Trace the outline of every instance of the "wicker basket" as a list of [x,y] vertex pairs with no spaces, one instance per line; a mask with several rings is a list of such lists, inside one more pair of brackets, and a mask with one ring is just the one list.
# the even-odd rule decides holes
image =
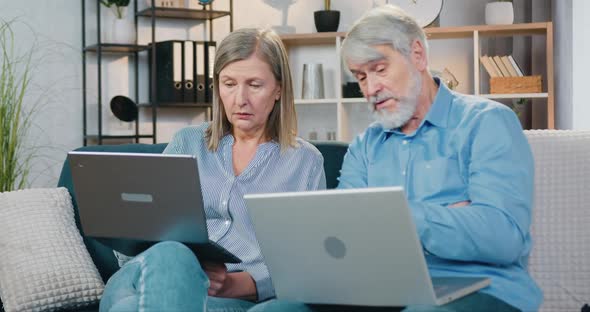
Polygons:
[[538,93],[542,92],[542,85],[541,76],[538,75],[534,76],[512,77],[494,77],[490,78],[490,94],[501,94],[524,93]]

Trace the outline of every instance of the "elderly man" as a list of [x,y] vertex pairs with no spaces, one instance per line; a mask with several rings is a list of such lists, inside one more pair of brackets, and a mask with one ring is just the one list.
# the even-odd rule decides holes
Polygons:
[[[533,192],[533,163],[531,151],[516,115],[506,106],[486,99],[452,92],[437,78],[432,77],[428,69],[428,50],[425,35],[414,19],[395,6],[384,6],[369,11],[352,27],[342,46],[342,59],[359,82],[376,122],[352,142],[345,157],[338,188],[357,188],[400,185],[405,189],[430,272],[432,277],[457,276],[483,276],[491,278],[491,285],[475,293],[440,307],[407,307],[402,311],[533,311],[538,309],[543,295],[527,271],[527,260],[532,245],[529,230],[531,222],[531,204]],[[327,308],[342,310],[346,307],[308,306],[301,304],[276,301],[267,303],[266,310],[319,310]]]

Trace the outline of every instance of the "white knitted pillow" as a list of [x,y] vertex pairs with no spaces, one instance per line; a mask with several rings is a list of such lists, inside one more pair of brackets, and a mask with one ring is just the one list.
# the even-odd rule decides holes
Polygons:
[[71,198],[66,188],[32,189],[10,192],[0,193],[0,296],[6,312],[17,311],[35,311],[54,310],[58,308],[75,308],[98,302],[104,288],[103,282],[85,246],[76,226]]

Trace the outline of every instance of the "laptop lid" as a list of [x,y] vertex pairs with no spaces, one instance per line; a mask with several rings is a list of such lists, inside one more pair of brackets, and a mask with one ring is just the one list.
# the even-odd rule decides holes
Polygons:
[[203,244],[209,242],[196,158],[190,155],[126,153],[84,152],[73,151],[68,154],[81,223],[85,235],[100,238],[120,238],[154,242],[172,240],[187,243]]
[[373,188],[247,195],[245,197],[253,225],[278,298],[313,303],[376,306],[404,306],[418,304],[442,304],[436,298],[421,246],[411,214],[402,187]]

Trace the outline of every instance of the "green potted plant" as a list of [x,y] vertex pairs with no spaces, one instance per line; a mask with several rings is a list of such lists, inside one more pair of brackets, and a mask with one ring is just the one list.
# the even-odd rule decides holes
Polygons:
[[100,0],[101,4],[102,4],[108,8],[112,9],[115,15],[118,19],[120,19],[124,18],[126,14],[126,10],[130,2],[130,0]]
[[25,138],[31,123],[31,112],[24,107],[24,100],[30,81],[30,67],[33,48],[23,55],[15,55],[14,48],[14,34],[11,27],[11,23],[0,19],[0,63],[2,67],[0,74],[0,192],[10,191],[26,187],[33,151],[24,145]]
[[136,39],[134,27],[131,22],[126,20],[127,11],[130,0],[100,0],[101,4],[108,8],[113,12],[114,18],[109,22],[104,24],[111,29],[106,29],[105,35],[106,33],[105,41],[112,43],[123,44],[131,44],[135,43]]
[[339,11],[335,11],[331,10],[331,5],[330,0],[324,0],[324,10],[316,11],[314,13],[314,20],[316,28],[318,32],[333,32],[337,31],[339,23],[340,13]]
[[512,24],[514,21],[514,12],[513,5],[511,0],[496,0],[486,4],[485,13],[485,23],[489,25],[495,25]]

